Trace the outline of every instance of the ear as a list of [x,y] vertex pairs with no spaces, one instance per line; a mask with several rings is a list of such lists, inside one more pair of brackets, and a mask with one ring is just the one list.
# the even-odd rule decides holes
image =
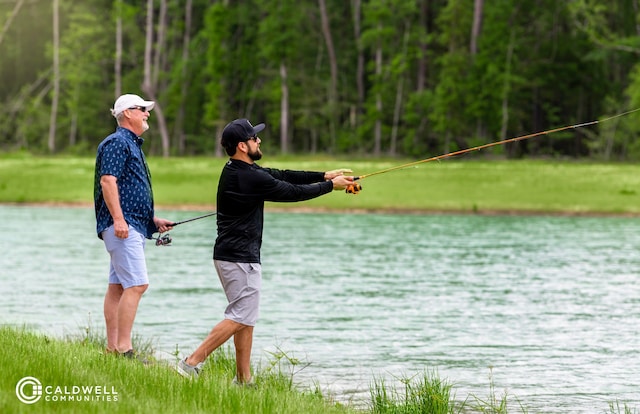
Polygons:
[[245,153],[248,153],[249,149],[247,142],[242,141],[237,144],[237,149]]

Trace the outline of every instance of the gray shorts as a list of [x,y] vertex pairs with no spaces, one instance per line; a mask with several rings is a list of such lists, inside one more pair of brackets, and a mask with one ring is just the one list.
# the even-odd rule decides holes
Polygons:
[[144,252],[145,241],[145,237],[139,233],[131,226],[129,226],[129,236],[125,239],[121,239],[115,236],[113,225],[102,232],[102,236],[105,246],[111,257],[109,275],[109,284],[121,284],[124,289],[134,286],[144,285],[149,283]]
[[229,303],[225,311],[225,318],[247,326],[255,326],[257,320],[259,315],[259,302],[262,276],[261,273],[261,265],[258,263],[238,263],[218,260],[214,260],[215,267]]

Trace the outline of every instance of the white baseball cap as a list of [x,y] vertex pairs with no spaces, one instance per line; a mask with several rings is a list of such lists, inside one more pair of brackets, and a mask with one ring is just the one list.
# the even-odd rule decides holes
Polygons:
[[147,101],[143,100],[140,96],[133,94],[124,94],[119,97],[115,102],[114,106],[111,110],[112,115],[116,117],[122,112],[127,109],[135,107],[144,107],[147,111],[151,111],[155,105],[155,101]]

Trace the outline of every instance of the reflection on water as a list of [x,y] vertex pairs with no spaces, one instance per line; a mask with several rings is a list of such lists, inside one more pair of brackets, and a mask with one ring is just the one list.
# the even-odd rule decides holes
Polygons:
[[[637,408],[640,404],[640,333],[640,220],[617,218],[519,217],[299,214],[271,213],[266,216],[263,253],[264,288],[260,320],[255,330],[254,363],[265,365],[270,353],[278,348],[310,365],[295,376],[301,383],[317,383],[339,399],[367,400],[373,378],[384,378],[387,383],[432,369],[454,384],[456,395],[462,399],[471,394],[485,400],[489,394],[490,374],[498,395],[516,396],[531,412],[604,412],[616,399]],[[103,330],[102,302],[107,280],[108,258],[101,241],[95,235],[92,209],[0,206],[4,230],[0,260],[0,322],[32,325],[36,330],[59,334],[77,333],[91,319],[95,329]],[[212,265],[212,244],[215,233],[215,217],[177,226],[171,247],[146,246],[151,285],[140,306],[135,329],[140,336],[153,339],[160,351],[189,353],[222,316],[226,303]],[[194,217],[205,212],[163,211],[158,214],[174,221]]]

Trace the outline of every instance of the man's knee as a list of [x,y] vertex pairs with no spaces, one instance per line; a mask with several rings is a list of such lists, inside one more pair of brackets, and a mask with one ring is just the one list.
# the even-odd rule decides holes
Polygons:
[[137,294],[141,296],[147,289],[149,285],[147,284],[143,284],[145,285],[132,286],[128,288],[125,289],[125,291],[128,291],[133,294]]

